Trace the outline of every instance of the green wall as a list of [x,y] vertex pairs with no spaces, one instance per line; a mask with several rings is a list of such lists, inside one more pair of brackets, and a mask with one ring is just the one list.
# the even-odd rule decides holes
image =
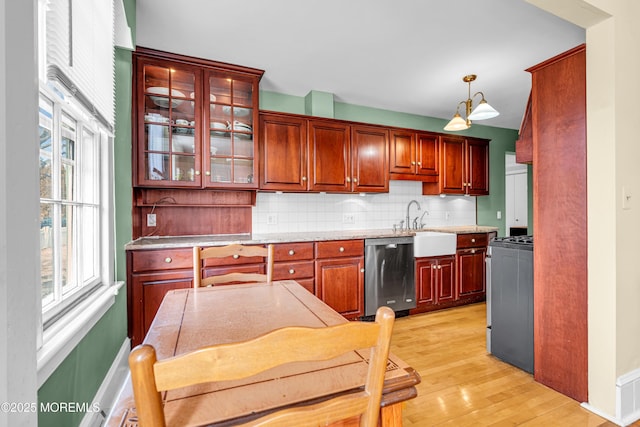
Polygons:
[[[127,336],[127,312],[126,287],[123,287],[116,297],[115,303],[72,351],[69,355],[38,390],[38,402],[73,402],[90,405],[123,343]],[[126,268],[124,244],[131,240],[132,233],[131,218],[132,192],[131,169],[131,75],[132,71],[131,52],[116,48],[115,60],[116,98],[114,152],[115,254],[115,280],[126,281]],[[70,412],[47,412],[38,414],[38,427],[71,427],[79,425],[85,414]],[[135,0],[124,0],[129,25],[135,36]]]
[[[515,141],[518,135],[517,130],[493,127],[475,124],[470,129],[456,134],[490,139],[490,196],[477,196],[477,225],[494,226],[499,228],[498,234],[502,236],[505,232],[505,152],[515,152]],[[385,110],[369,107],[334,102],[334,114],[336,119],[438,132],[442,132],[447,120]],[[310,114],[304,97],[291,96],[267,91],[260,91],[260,109],[300,114]],[[497,211],[502,211],[502,218],[497,220]],[[528,202],[531,207],[531,195]]]

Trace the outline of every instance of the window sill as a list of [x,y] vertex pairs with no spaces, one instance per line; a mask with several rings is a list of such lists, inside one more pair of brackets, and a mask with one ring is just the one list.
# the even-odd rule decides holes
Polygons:
[[48,328],[43,335],[43,344],[37,353],[37,370],[38,388],[42,385],[115,302],[115,298],[125,282],[117,282],[109,286],[103,286],[92,295],[83,301]]

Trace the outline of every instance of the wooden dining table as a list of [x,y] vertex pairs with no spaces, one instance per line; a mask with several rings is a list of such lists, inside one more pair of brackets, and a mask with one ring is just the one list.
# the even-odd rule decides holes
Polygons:
[[[247,340],[281,327],[294,326],[323,327],[348,322],[341,315],[293,280],[274,282],[174,290],[167,293],[143,342],[154,346],[159,360],[195,350],[203,346]],[[328,399],[363,386],[367,365],[368,351],[356,351],[328,361],[297,363],[276,368],[245,380],[203,384],[162,393],[167,424],[185,426],[226,426],[247,421],[277,409]],[[386,373],[381,406],[381,426],[402,426],[402,403],[418,395],[415,386],[420,382],[419,374],[396,356],[390,354]],[[133,394],[129,378],[108,418],[107,427],[133,427],[137,425]],[[352,425],[347,422],[334,425]]]

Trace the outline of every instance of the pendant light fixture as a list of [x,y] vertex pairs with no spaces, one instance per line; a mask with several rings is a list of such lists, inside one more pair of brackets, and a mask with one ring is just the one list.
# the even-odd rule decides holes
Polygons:
[[[471,120],[483,120],[493,118],[499,115],[499,112],[497,111],[487,103],[482,92],[478,92],[471,96],[471,82],[475,80],[477,76],[473,74],[463,76],[462,80],[468,84],[468,99],[459,103],[456,109],[456,113],[452,119],[444,128],[444,130],[451,131],[458,131],[468,129],[471,125]],[[481,95],[481,100],[477,107],[472,111],[473,106],[472,101],[477,95]],[[459,111],[460,107],[463,103],[465,106],[465,111],[466,119],[462,118]]]

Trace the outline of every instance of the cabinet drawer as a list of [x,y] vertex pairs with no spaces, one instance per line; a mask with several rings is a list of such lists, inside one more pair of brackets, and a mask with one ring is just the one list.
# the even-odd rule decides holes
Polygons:
[[273,280],[292,280],[304,278],[313,278],[315,267],[314,261],[302,261],[304,262],[281,263],[277,263],[274,265]]
[[274,261],[277,262],[287,261],[310,260],[314,260],[314,246],[313,242],[305,242],[301,243],[287,243],[274,245]]
[[487,233],[473,233],[469,234],[457,234],[457,248],[484,247],[488,246],[488,238]]
[[324,241],[316,243],[316,258],[320,259],[325,258],[347,257],[352,256],[362,256],[364,253],[364,240],[340,240],[338,241]]
[[192,268],[193,253],[191,248],[180,248],[182,249],[132,251],[131,255],[132,263],[132,272],[136,273],[146,271],[170,270],[177,269]]

